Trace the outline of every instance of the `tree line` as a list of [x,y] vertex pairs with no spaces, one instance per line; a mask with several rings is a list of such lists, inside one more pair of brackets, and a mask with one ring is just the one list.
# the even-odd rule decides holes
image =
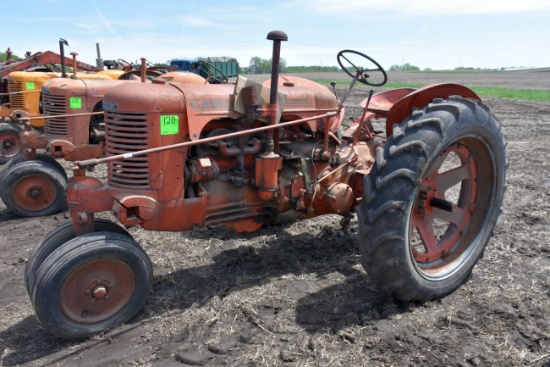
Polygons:
[[[336,66],[288,66],[285,58],[281,58],[279,64],[279,72],[290,73],[318,72],[325,72],[340,71],[340,68]],[[243,74],[266,74],[271,72],[272,66],[272,59],[263,59],[257,56],[253,56],[250,60],[248,67],[241,67],[239,71]]]

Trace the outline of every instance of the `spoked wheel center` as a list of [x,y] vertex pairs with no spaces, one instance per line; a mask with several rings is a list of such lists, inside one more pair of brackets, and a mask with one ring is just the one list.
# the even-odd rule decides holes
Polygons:
[[65,316],[75,323],[90,324],[101,322],[109,319],[122,309],[130,300],[135,291],[136,283],[134,274],[131,268],[124,262],[116,259],[99,259],[80,266],[71,273],[64,282],[60,290],[59,301],[61,309]]
[[474,210],[478,180],[477,168],[473,157],[467,146],[456,142],[439,153],[429,166],[424,175],[413,205],[409,235],[412,255],[420,272],[430,276],[436,275],[441,276],[457,267],[457,263],[467,249],[461,246],[461,239],[469,223]]

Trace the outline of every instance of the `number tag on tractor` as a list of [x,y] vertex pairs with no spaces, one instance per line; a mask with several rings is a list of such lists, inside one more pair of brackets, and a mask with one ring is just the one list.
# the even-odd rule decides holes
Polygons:
[[179,117],[176,115],[162,115],[164,116],[160,116],[160,125],[161,135],[171,135],[178,134],[179,130]]
[[82,101],[81,97],[70,97],[70,102],[69,100],[70,108],[73,109],[81,109],[82,107]]
[[26,89],[29,90],[35,90],[35,83],[33,82],[26,82]]

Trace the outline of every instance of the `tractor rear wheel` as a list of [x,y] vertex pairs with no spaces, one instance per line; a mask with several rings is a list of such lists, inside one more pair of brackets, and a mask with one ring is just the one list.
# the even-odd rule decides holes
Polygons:
[[0,196],[8,209],[15,214],[22,217],[29,217],[50,215],[67,209],[67,202],[65,192],[67,184],[67,179],[61,175],[57,169],[49,164],[39,160],[32,160],[19,163],[14,165],[7,170],[3,176],[2,186],[0,188]]
[[152,267],[149,257],[137,243],[126,235],[110,232],[96,232],[77,237],[65,243],[52,252],[39,268],[35,277],[31,300],[37,317],[44,328],[56,336],[63,338],[83,338],[116,327],[132,318],[143,306],[152,287]]
[[11,122],[2,122],[0,125],[0,165],[7,163],[10,159],[14,157],[21,152],[22,146],[19,136],[22,130],[22,129],[18,124]]
[[504,195],[507,164],[504,141],[500,124],[481,102],[451,96],[448,100],[435,99],[427,106],[414,112],[399,126],[395,126],[384,147],[378,148],[375,167],[366,179],[363,202],[358,209],[359,231],[358,244],[362,254],[362,264],[375,283],[384,291],[403,301],[426,301],[442,297],[454,290],[468,279],[475,265],[481,257],[495,227]]
[[[32,291],[35,277],[38,269],[47,257],[58,248],[65,243],[75,238],[76,234],[72,222],[67,222],[56,228],[44,235],[38,247],[36,247],[28,258],[25,270],[25,283],[28,295],[32,297]],[[121,226],[111,221],[100,218],[94,218],[94,232],[113,232],[125,235],[131,238],[133,237]]]

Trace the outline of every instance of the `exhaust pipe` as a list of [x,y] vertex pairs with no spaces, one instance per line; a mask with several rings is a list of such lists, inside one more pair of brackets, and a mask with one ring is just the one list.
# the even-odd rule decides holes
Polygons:
[[99,43],[96,43],[96,53],[97,51],[96,65],[98,68],[102,68],[104,67],[103,60],[101,57],[100,51],[100,47]]
[[64,45],[68,46],[69,45],[67,41],[64,39],[60,38],[59,41],[60,49],[61,63],[62,73],[61,77],[64,78],[68,77],[67,76],[65,66],[65,62]]
[[73,74],[71,78],[73,79],[77,79],[77,63],[76,56],[79,54],[76,52],[71,52],[70,55],[72,56],[73,64]]
[[[288,36],[283,31],[272,31],[267,35],[267,39],[273,41],[272,68],[271,82],[270,99],[270,116],[269,125],[276,125],[277,109],[277,103],[278,83],[280,63],[280,55],[281,41],[288,41]],[[274,133],[272,129],[267,132],[266,151],[269,152],[273,152],[275,147],[273,139]]]

